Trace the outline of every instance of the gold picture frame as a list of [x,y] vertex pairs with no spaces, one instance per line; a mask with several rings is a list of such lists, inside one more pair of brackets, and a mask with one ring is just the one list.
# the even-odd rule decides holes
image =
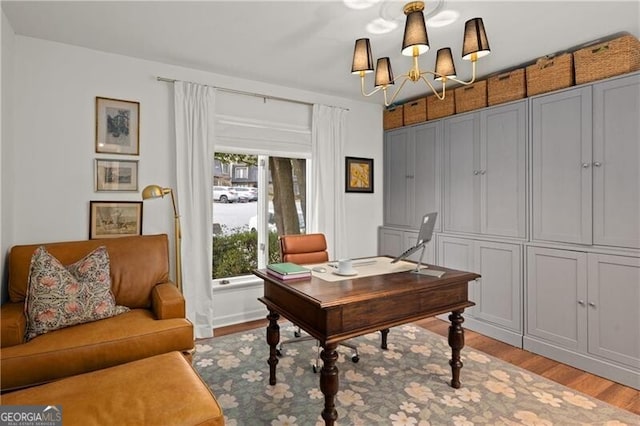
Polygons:
[[134,201],[90,201],[90,220],[89,239],[114,238],[129,236],[142,235],[142,213],[143,203]]
[[346,157],[345,162],[345,170],[346,174],[345,179],[345,192],[360,193],[373,193],[374,191],[373,159],[353,157]]
[[138,191],[138,160],[125,160],[95,159],[95,189],[97,192],[106,191]]
[[96,138],[95,153],[102,153],[131,155],[139,155],[139,132],[140,110],[140,103],[136,101],[131,101],[99,97],[96,97]]

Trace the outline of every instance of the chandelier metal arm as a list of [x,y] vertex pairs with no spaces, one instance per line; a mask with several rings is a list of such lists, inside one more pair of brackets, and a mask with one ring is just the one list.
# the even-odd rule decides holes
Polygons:
[[399,93],[407,82],[410,81],[409,76],[407,75],[404,75],[394,78],[394,82],[399,79],[399,78],[404,77],[404,79],[401,84],[396,90],[392,96],[390,101],[387,101],[387,91],[388,85],[383,87],[384,98],[384,102],[386,107],[390,106],[395,100]]
[[365,75],[362,71],[360,74],[361,80],[361,94],[366,97],[369,97],[373,95],[382,89],[383,89],[383,86],[379,86],[369,93],[365,93]]

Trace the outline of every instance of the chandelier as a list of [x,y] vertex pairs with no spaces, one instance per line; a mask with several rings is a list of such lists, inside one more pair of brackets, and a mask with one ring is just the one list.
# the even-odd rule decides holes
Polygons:
[[[375,73],[374,90],[369,93],[365,93],[365,75],[374,71],[370,40],[366,38],[362,38],[355,41],[355,45],[352,66],[352,74],[359,74],[361,81],[361,89],[362,95],[367,97],[383,90],[385,107],[392,104],[404,86],[408,81],[415,82],[422,81],[427,84],[436,97],[441,100],[446,97],[446,81],[451,80],[464,85],[472,84],[476,77],[476,61],[480,58],[489,54],[490,50],[482,18],[475,18],[468,20],[465,24],[462,53],[462,59],[472,62],[472,79],[466,82],[456,78],[455,67],[450,47],[437,50],[435,71],[421,70],[418,63],[418,57],[429,50],[429,44],[423,11],[425,2],[415,1],[404,5],[404,12],[406,19],[403,42],[401,52],[403,56],[413,56],[413,66],[408,72],[398,77],[394,78],[389,57],[384,57],[377,59]],[[435,81],[441,81],[442,87],[440,94],[425,77],[426,73],[432,75]],[[403,81],[389,100],[387,90],[401,77]]]

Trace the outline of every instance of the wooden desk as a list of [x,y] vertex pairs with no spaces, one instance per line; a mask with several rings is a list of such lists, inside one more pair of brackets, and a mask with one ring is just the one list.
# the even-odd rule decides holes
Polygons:
[[437,266],[433,268],[448,271],[440,278],[405,272],[346,279],[341,281],[331,282],[315,277],[305,280],[289,282],[282,281],[263,270],[254,270],[254,274],[264,280],[264,296],[258,299],[269,309],[267,333],[267,342],[270,347],[268,363],[270,367],[269,385],[276,385],[276,366],[278,362],[276,347],[280,341],[278,320],[281,315],[317,339],[323,348],[321,355],[323,364],[320,374],[320,388],[326,398],[322,415],[326,425],[333,425],[337,418],[335,406],[335,396],[338,390],[337,347],[339,341],[400,325],[451,311],[448,342],[452,350],[450,364],[452,371],[451,387],[460,388],[460,371],[462,366],[460,352],[464,345],[463,310],[475,304],[468,300],[467,283],[481,277],[477,274]]

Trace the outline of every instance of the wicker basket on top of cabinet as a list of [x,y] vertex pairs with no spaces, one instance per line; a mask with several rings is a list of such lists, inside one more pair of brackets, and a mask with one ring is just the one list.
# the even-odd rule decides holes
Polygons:
[[385,130],[397,128],[403,126],[403,105],[402,105],[391,108],[388,108],[383,111],[383,129]]
[[635,71],[640,69],[640,42],[634,35],[628,34],[614,39],[594,44],[575,51],[573,55],[575,67],[575,83],[580,84]]

